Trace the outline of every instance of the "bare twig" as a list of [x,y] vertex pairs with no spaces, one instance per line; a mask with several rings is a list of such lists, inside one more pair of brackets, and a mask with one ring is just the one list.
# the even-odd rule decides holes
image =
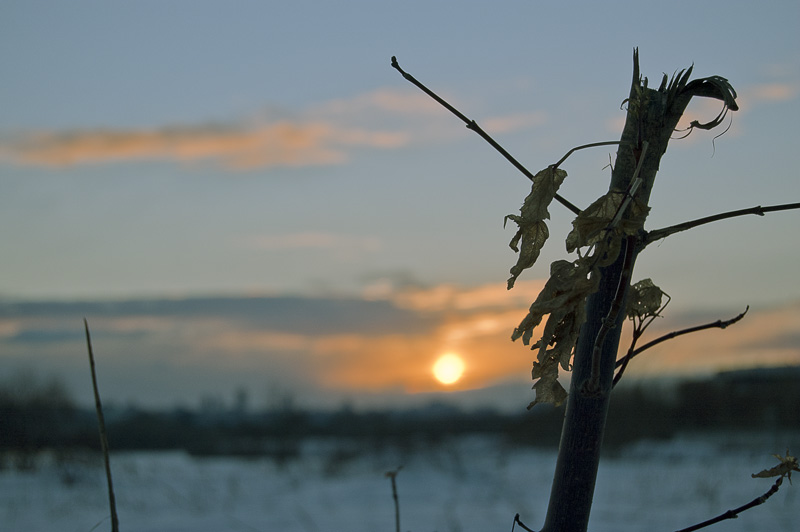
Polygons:
[[784,478],[780,476],[767,492],[746,504],[734,509],[729,510],[713,518],[698,524],[682,529],[676,532],[693,532],[724,520],[737,518],[740,513],[762,504],[778,491]]
[[[502,155],[516,168],[531,181],[534,181],[534,175],[501,146],[487,133],[479,126],[475,120],[471,120],[419,81],[400,67],[394,55],[391,60],[391,66],[400,72],[404,78],[416,86],[460,119],[466,124],[467,128],[475,132],[485,140]],[[581,210],[576,206],[564,198],[557,194],[555,194],[554,198],[575,214],[580,214]],[[559,164],[571,153],[570,151],[556,166]]]
[[633,319],[634,327],[631,344],[625,357],[623,357],[621,366],[619,364],[619,370],[614,377],[612,383],[612,389],[616,386],[622,377],[633,355],[638,341],[647,329],[653,322],[661,314],[671,301],[671,297],[663,291],[660,292],[667,297],[667,301],[652,315],[646,321],[640,318],[638,322],[635,318]]
[[101,445],[103,455],[108,487],[112,532],[119,532],[119,523],[116,508],[115,497],[110,466],[109,449],[106,429],[100,396],[98,388],[94,359],[89,329],[87,320],[84,317],[85,332],[92,379]]
[[554,169],[559,167],[570,155],[576,151],[583,149],[602,146],[611,145],[618,145],[622,143],[619,141],[603,141],[605,142],[588,143],[590,144],[581,145],[571,149],[556,163],[552,166]]
[[714,322],[698,326],[688,328],[672,332],[657,338],[650,342],[627,354],[622,358],[616,361],[615,369],[625,365],[634,357],[642,352],[663,342],[679,336],[712,328],[718,328],[723,329],[741,320],[749,310],[749,304],[745,311],[733,318],[728,320],[718,320]]
[[515,525],[519,525],[520,527],[528,532],[535,532],[524,524],[520,519],[519,513],[517,513],[512,524],[512,527],[511,532],[514,532]]
[[733,217],[748,215],[757,215],[762,216],[769,212],[798,209],[800,209],[800,203],[791,203],[764,207],[760,206],[722,213],[686,222],[665,228],[651,231],[647,233],[643,241],[645,246],[678,232],[684,231],[701,225]]
[[394,503],[395,507],[395,514],[396,532],[400,532],[400,521],[399,500],[397,492],[396,479],[399,472],[402,468],[402,465],[396,469],[388,472],[387,471],[385,475],[390,478]]

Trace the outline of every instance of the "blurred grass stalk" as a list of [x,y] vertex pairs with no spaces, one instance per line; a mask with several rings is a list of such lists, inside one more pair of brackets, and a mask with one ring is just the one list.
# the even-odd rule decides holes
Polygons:
[[95,402],[102,451],[103,455],[108,487],[112,532],[119,532],[119,528],[112,477],[110,466],[109,449],[106,429],[100,396],[97,382],[93,352],[88,324],[85,317],[84,322],[87,345]]

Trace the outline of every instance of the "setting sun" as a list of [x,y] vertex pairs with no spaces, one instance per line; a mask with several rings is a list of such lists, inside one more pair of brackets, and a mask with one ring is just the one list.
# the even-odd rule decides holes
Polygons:
[[443,384],[452,384],[459,380],[463,373],[465,366],[463,360],[455,354],[451,353],[446,353],[437,360],[433,366],[432,370],[435,378]]

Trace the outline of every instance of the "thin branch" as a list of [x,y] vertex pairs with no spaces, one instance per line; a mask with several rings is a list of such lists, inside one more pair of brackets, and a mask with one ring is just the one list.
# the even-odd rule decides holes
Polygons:
[[[467,128],[473,130],[485,140],[502,155],[516,168],[532,182],[534,179],[534,175],[501,146],[487,133],[479,126],[475,120],[471,120],[411,75],[404,71],[399,65],[395,56],[393,56],[391,62],[391,66],[400,72],[404,78],[416,86],[464,122]],[[575,214],[580,214],[581,210],[576,206],[564,198],[557,194],[555,194],[554,198]]]
[[780,476],[767,492],[746,504],[734,509],[729,510],[713,518],[698,524],[682,529],[676,532],[693,532],[724,520],[737,518],[740,513],[760,505],[767,501],[773,495],[778,491],[784,478]]
[[106,429],[101,401],[98,387],[93,353],[89,329],[87,320],[84,317],[85,332],[92,379],[95,402],[102,450],[107,480],[111,518],[112,532],[119,532],[119,523],[116,508],[115,497],[110,466],[109,449]]
[[635,351],[636,345],[638,341],[643,335],[646,330],[665,309],[671,301],[671,297],[663,291],[660,292],[667,297],[667,301],[652,315],[646,320],[640,318],[638,325],[635,318],[632,320],[635,326],[633,332],[631,344],[625,357],[623,358],[618,371],[614,377],[612,383],[612,389],[616,386],[622,377]]
[[528,532],[536,532],[534,531],[528,527],[520,520],[519,513],[518,512],[515,516],[513,524],[512,522],[512,527],[511,532],[514,532],[515,526],[518,524],[520,527]]
[[400,525],[400,521],[399,500],[397,490],[396,482],[396,478],[399,472],[402,468],[402,465],[396,469],[392,471],[386,472],[386,476],[390,478],[395,509],[395,518],[396,532],[400,532],[401,528]]
[[576,151],[583,149],[602,146],[611,145],[618,145],[622,143],[619,141],[606,141],[602,142],[591,143],[575,147],[570,150],[556,163],[552,166],[554,169],[559,167],[570,155]]
[[733,318],[728,320],[718,320],[712,323],[702,325],[671,332],[656,339],[640,347],[634,351],[627,354],[616,362],[615,369],[626,364],[633,358],[642,352],[663,342],[677,337],[683,335],[712,328],[718,328],[723,329],[741,320],[749,310],[749,304],[745,311]]
[[791,203],[764,207],[760,206],[722,213],[686,222],[665,228],[651,231],[647,233],[643,241],[644,246],[667,237],[675,233],[683,231],[705,224],[729,218],[746,215],[755,215],[764,216],[766,213],[771,212],[787,210],[800,209],[800,203]]
[[[636,344],[643,333],[643,330],[636,329],[634,332],[630,347],[627,354],[616,363],[620,366],[612,381],[612,390],[618,384],[628,365],[633,356],[632,355],[635,349]],[[619,362],[623,362],[620,365]],[[615,369],[617,367],[615,363]]]

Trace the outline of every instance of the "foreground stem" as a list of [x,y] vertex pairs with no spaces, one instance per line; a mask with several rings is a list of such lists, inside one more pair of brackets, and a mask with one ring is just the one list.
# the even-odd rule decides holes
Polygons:
[[87,320],[84,318],[85,331],[93,388],[100,437],[101,447],[104,459],[104,464],[106,473],[109,498],[112,532],[119,532],[119,524],[116,509],[115,497],[110,466],[109,449],[107,435],[102,406],[98,387],[93,353],[89,329]]
[[[633,270],[636,258],[643,246],[633,239],[625,239],[616,262],[600,271],[600,289],[588,298],[586,310],[587,318],[580,331],[573,361],[573,371],[553,484],[543,532],[585,532],[588,526],[609,402],[624,312],[612,312],[615,307],[625,308],[628,287],[623,278]],[[638,56],[635,50],[633,76],[625,125],[622,133],[609,190],[631,191],[636,174],[641,180],[632,196],[640,205],[647,206],[661,158],[666,151],[670,137],[692,96],[706,96],[723,100],[728,108],[735,110],[735,91],[720,78],[706,78],[689,82],[690,70],[682,71],[667,83],[666,76],[658,90],[648,89],[646,78],[640,78]],[[622,220],[626,221],[628,213],[622,212]],[[615,318],[612,323],[605,323],[608,317]]]

